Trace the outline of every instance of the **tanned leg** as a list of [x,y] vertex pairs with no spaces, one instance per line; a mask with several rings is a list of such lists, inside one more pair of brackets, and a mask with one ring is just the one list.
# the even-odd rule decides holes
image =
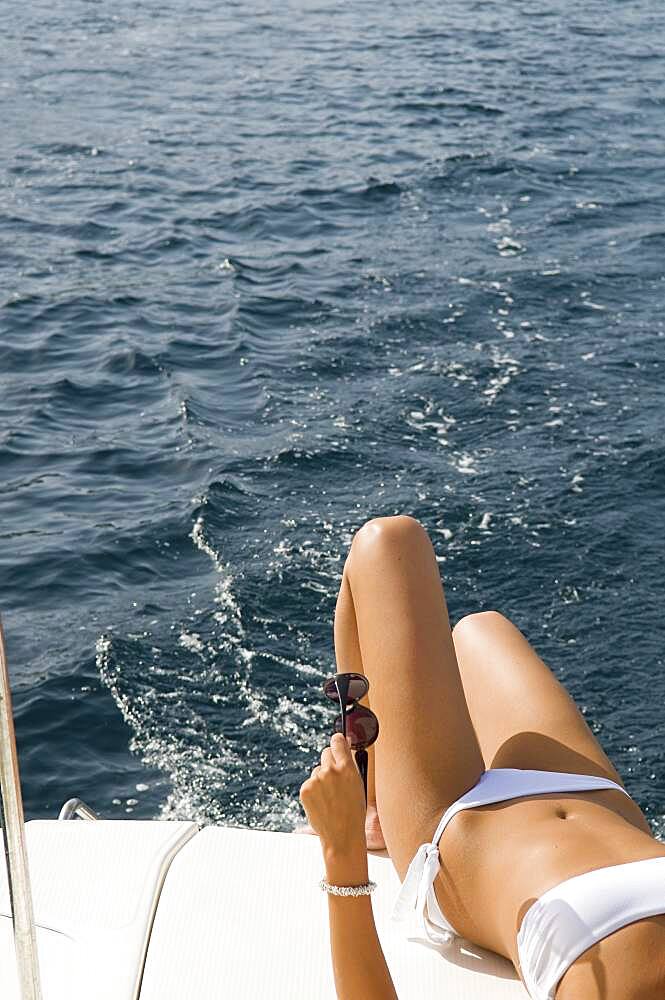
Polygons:
[[[346,562],[335,630],[339,668],[363,670],[370,682],[370,705],[379,718],[380,732],[373,753],[373,785],[381,827],[390,856],[401,879],[420,844],[431,837],[443,810],[477,782],[485,767],[467,706],[454,649],[443,588],[432,544],[423,526],[409,515],[373,518],[356,533]],[[349,636],[354,634],[348,597],[350,592],[359,657]]]
[[[355,535],[345,565],[336,607],[334,633],[338,672],[363,672],[371,682],[368,702],[379,718],[380,734],[368,755],[368,843],[385,844],[401,879],[420,843],[430,839],[442,812],[458,797],[475,784],[484,770],[483,760],[464,695],[450,627],[445,596],[432,543],[422,525],[408,514],[370,519]],[[381,824],[373,817],[376,809]]]
[[[336,605],[334,624],[334,638],[337,667],[338,672],[349,672],[364,673],[359,641],[355,611],[345,565]],[[374,746],[368,748],[368,768],[366,834],[368,850],[381,850],[386,848],[377,811],[374,766]],[[360,702],[370,708],[370,698],[369,693]]]
[[[525,635],[505,616],[495,611],[485,611],[464,616],[453,629],[453,638],[467,702],[487,768],[494,767],[530,768],[598,775],[622,783],[620,777],[570,695],[528,641]],[[627,819],[646,832],[651,832],[648,822],[638,805],[630,798],[620,803]]]

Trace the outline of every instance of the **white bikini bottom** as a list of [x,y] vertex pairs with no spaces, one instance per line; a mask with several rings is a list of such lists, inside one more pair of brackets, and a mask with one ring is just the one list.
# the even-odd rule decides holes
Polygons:
[[609,934],[637,920],[665,913],[665,856],[596,869],[568,879],[545,892],[526,912],[517,935],[518,951],[522,977],[532,1000],[554,1000],[557,986],[567,969],[584,951]]
[[[557,985],[567,969],[586,949],[610,933],[638,919],[665,913],[665,856],[599,869],[568,879],[544,893],[526,912],[517,935],[518,953],[522,976],[532,1000],[554,1000]],[[427,937],[438,945],[448,945],[459,935],[441,912],[434,889],[434,882],[440,870],[438,844],[445,827],[458,811],[521,797],[542,794],[590,791],[610,788],[628,794],[623,787],[609,779],[587,775],[509,768],[486,770],[477,783],[447,809],[441,818],[431,842],[421,845],[410,864],[393,911],[393,919],[400,920],[415,912]]]

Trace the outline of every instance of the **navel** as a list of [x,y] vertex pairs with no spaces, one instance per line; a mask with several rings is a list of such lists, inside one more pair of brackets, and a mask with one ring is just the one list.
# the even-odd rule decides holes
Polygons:
[[556,809],[556,816],[561,819],[566,819],[568,815],[566,809],[559,805]]

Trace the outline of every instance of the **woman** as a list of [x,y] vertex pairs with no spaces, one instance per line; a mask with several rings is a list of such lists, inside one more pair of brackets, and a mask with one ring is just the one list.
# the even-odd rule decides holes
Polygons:
[[[370,753],[367,815],[361,780],[343,736],[334,735],[299,794],[311,828],[321,838],[327,882],[334,886],[364,886],[368,877],[366,848],[385,845],[403,883],[397,912],[417,908],[428,936],[441,944],[457,934],[511,959],[533,1000],[662,1000],[665,996],[665,845],[655,839],[641,810],[622,788],[621,780],[569,696],[515,626],[495,611],[464,617],[451,633],[438,567],[428,535],[416,519],[405,515],[372,519],[356,533],[345,565],[335,613],[335,652],[339,671],[365,672],[370,684],[370,705],[381,721],[380,736]],[[333,966],[339,1000],[388,1000],[397,996],[375,930],[369,896],[330,896],[329,909]]]

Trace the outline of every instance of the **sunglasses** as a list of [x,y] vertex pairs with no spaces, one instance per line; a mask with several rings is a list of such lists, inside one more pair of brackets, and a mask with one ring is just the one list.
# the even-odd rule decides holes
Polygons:
[[334,732],[339,733],[350,739],[351,749],[355,751],[357,765],[362,778],[367,802],[367,748],[375,742],[379,733],[379,724],[377,716],[369,709],[357,703],[369,691],[369,683],[365,675],[351,672],[337,674],[327,679],[323,685],[324,694],[333,701],[337,701],[340,706],[340,714],[333,720]]

